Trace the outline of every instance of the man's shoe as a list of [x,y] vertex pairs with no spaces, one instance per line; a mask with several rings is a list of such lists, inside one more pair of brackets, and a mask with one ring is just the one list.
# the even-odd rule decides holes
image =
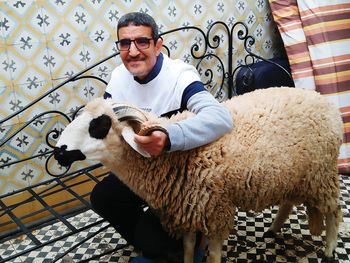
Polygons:
[[[183,251],[178,251],[180,252],[173,252],[168,254],[165,260],[159,259],[161,260],[152,259],[142,256],[138,256],[134,258],[131,259],[130,263],[161,263],[165,262],[170,263],[178,263],[183,262]],[[195,248],[194,255],[194,263],[201,263],[205,255],[207,244],[208,246],[208,239],[202,234],[196,237],[198,238],[197,241],[198,242]]]

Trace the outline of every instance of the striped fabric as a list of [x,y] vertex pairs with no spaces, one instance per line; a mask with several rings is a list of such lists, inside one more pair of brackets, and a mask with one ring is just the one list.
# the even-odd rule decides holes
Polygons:
[[349,51],[350,45],[350,0],[334,0],[330,1],[320,0],[316,1],[304,0],[302,1],[298,0],[300,15],[307,41],[310,55],[312,62],[313,69],[317,90],[325,94],[330,94],[349,91],[350,79],[350,55]]
[[350,174],[350,51],[350,0],[269,0],[273,16],[283,39],[290,63],[293,77],[296,87],[309,88],[314,88],[322,94],[326,96],[339,107],[344,123],[344,140],[339,158],[339,172],[345,174]]

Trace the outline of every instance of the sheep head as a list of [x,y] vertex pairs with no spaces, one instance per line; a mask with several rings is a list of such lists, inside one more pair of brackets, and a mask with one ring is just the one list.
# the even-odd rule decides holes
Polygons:
[[[123,138],[131,144],[133,143],[133,133],[140,131],[142,123],[148,120],[147,116],[140,110],[129,105],[114,103],[111,99],[105,100],[101,98],[97,98],[86,105],[82,113],[67,126],[62,133],[58,141],[54,150],[54,157],[61,166],[69,166],[75,161],[87,159],[100,161],[110,156],[110,149],[117,149],[120,143]],[[138,146],[131,145],[133,148]]]

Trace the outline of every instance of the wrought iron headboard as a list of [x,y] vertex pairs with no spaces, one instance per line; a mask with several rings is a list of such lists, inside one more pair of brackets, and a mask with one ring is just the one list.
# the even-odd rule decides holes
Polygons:
[[[159,34],[162,39],[175,32],[197,31],[201,36],[201,38],[197,38],[190,48],[192,58],[197,61],[195,66],[206,80],[204,84],[209,90],[214,80],[214,73],[213,68],[209,67],[203,70],[203,61],[214,60],[219,64],[220,82],[216,92],[216,98],[221,99],[221,93],[225,85],[227,86],[227,97],[230,98],[236,94],[234,82],[234,78],[238,70],[242,67],[249,67],[257,61],[265,61],[274,65],[284,71],[287,77],[291,78],[290,73],[280,65],[272,61],[266,59],[252,52],[250,48],[254,45],[255,40],[252,36],[248,34],[248,28],[244,22],[236,22],[230,27],[225,23],[221,21],[215,21],[208,29],[205,33],[201,28],[194,26],[184,26]],[[0,127],[6,124],[6,122],[12,119],[35,105],[40,101],[65,85],[72,82],[87,78],[94,79],[107,86],[107,81],[98,76],[85,74],[92,69],[109,60],[118,56],[120,52],[116,52],[83,70],[64,81],[34,100],[19,110],[11,114],[0,121]],[[54,110],[50,110],[39,114],[35,116],[16,131],[0,142],[0,149],[15,137],[19,133],[33,123],[45,116],[54,114],[62,116],[69,123],[74,119],[75,113],[70,116],[62,111]],[[48,162],[52,156],[52,150],[12,162],[1,160],[4,163],[0,165],[0,169],[9,166],[36,158],[43,157],[47,157],[45,168],[47,173],[53,176],[60,176],[63,174],[55,174],[51,172],[49,167]],[[242,41],[245,52],[244,62],[236,67],[233,66],[233,40],[236,32],[238,40]],[[218,34],[213,34],[214,28],[219,28],[225,32],[228,40],[226,47],[226,55],[221,57],[214,51],[220,48],[223,41]],[[56,140],[61,132],[55,129],[46,134],[46,143],[51,149],[55,146],[50,143],[50,139]],[[164,44],[164,51],[171,57],[171,47]],[[78,110],[84,106],[83,104]]]
[[[29,249],[10,256],[5,259],[0,257],[0,262],[4,262],[50,244],[67,236],[75,234],[83,230],[74,228],[63,216],[83,211],[91,207],[85,199],[89,193],[80,196],[72,190],[70,181],[78,176],[83,177],[82,183],[89,181],[97,182],[99,178],[105,176],[106,172],[99,173],[97,177],[92,174],[93,170],[101,168],[101,164],[88,165],[82,169],[78,169],[68,173],[69,168],[58,173],[51,169],[50,163],[53,153],[54,142],[62,131],[51,127],[45,136],[46,144],[48,148],[43,152],[14,161],[10,159],[0,159],[0,170],[11,166],[38,158],[46,158],[45,171],[52,176],[50,180],[5,194],[0,195],[0,218],[6,215],[11,219],[1,225],[7,225],[14,221],[18,229],[12,230],[8,233],[0,233],[0,240],[16,234],[26,234],[36,245]],[[235,78],[236,74],[240,68],[245,67],[249,68],[256,62],[262,60],[275,65],[283,71],[291,79],[289,72],[277,63],[265,59],[251,51],[256,39],[248,34],[248,28],[242,21],[229,26],[220,20],[211,24],[206,32],[195,26],[184,26],[162,33],[161,38],[165,40],[175,32],[182,33],[196,31],[200,37],[195,39],[195,43],[190,46],[190,57],[196,61],[196,67],[204,80],[204,84],[208,90],[215,93],[216,98],[221,100],[225,97],[231,98],[236,95]],[[46,242],[39,241],[31,232],[36,227],[36,223],[32,226],[28,226],[11,212],[20,206],[24,206],[36,200],[43,204],[43,209],[25,215],[24,219],[49,210],[50,215],[69,227],[70,232],[62,236]],[[0,129],[7,125],[8,121],[18,116],[34,106],[43,99],[69,83],[88,78],[93,79],[107,86],[107,81],[101,77],[87,73],[92,69],[97,67],[103,63],[118,56],[120,52],[116,52],[72,76],[15,112],[0,121]],[[62,215],[46,204],[44,198],[60,191],[66,191],[82,204],[83,208],[67,212]],[[84,105],[80,105],[73,114],[55,110],[50,110],[38,114],[0,142],[0,152],[21,132],[33,124],[42,120],[44,116],[60,116],[68,124],[75,118],[76,114]],[[234,60],[233,45],[234,37],[243,43],[245,55],[242,63],[235,67],[233,64]],[[25,200],[8,205],[2,201],[12,195],[19,194],[25,192],[30,193],[30,197]],[[168,44],[164,40],[164,52],[171,56],[173,42]],[[217,28],[223,32],[225,37],[228,41],[224,43],[222,36],[214,33]],[[71,250],[57,256],[53,262],[58,261]],[[103,223],[103,219],[84,228],[91,227]],[[221,54],[217,51],[224,45],[225,52]],[[91,235],[73,247],[78,246],[94,235]],[[227,95],[223,96],[223,89],[227,90]],[[214,73],[214,63],[218,67]],[[45,219],[41,223],[46,223],[50,219]],[[50,186],[43,190],[42,185]],[[55,190],[59,186],[64,190]],[[108,225],[98,231],[103,231]],[[121,248],[117,246],[114,250]],[[64,202],[71,202],[71,199]]]

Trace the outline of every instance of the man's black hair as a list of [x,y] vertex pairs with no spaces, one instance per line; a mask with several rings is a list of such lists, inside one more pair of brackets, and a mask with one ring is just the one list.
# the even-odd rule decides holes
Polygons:
[[145,13],[139,12],[132,12],[124,15],[119,19],[117,27],[117,33],[121,27],[125,27],[129,25],[142,26],[146,26],[151,28],[152,30],[152,37],[156,42],[159,38],[158,27],[154,19],[149,15]]

